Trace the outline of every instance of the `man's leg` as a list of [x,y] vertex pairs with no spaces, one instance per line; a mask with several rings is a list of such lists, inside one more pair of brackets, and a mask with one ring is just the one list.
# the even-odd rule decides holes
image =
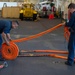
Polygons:
[[[2,41],[1,33],[0,36],[0,61],[2,57],[1,51]],[[1,70],[4,66],[2,63],[0,66],[0,68]]]
[[1,49],[2,45],[2,41],[3,43],[2,38],[0,33],[0,60],[2,57]]
[[68,65],[73,65],[74,61],[74,55],[75,43],[75,34],[73,33],[72,32],[69,39],[68,48],[68,53],[69,51],[68,57],[68,61],[67,59]]
[[0,33],[0,61],[4,61],[6,59],[3,59],[1,51],[2,50],[1,46],[2,48],[2,43],[3,41]]
[[2,38],[0,33],[0,61],[5,61],[1,64],[0,65],[0,69],[5,68],[3,67],[8,67],[8,64],[2,57],[1,49],[2,45],[2,41],[3,43]]

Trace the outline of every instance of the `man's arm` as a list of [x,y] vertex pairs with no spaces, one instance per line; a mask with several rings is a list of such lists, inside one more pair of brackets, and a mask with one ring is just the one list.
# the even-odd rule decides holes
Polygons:
[[68,27],[72,27],[74,23],[75,19],[75,14],[73,13],[69,21],[70,22],[66,22],[66,26]]
[[10,36],[10,33],[7,33],[6,35],[9,41],[13,41],[12,40]]
[[2,37],[7,45],[9,46],[10,44],[7,38],[7,36],[3,31],[2,36]]

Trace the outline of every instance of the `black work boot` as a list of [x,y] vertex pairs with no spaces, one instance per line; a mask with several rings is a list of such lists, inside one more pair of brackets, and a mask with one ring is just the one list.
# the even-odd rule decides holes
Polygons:
[[74,65],[72,64],[67,61],[64,63],[69,66],[70,66]]

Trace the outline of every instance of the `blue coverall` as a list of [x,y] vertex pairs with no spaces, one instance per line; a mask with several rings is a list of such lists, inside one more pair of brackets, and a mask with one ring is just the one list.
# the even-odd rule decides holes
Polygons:
[[69,21],[70,22],[66,22],[66,26],[70,28],[69,32],[70,30],[70,35],[68,45],[68,52],[69,52],[68,56],[68,60],[67,60],[69,64],[70,62],[71,66],[74,62],[74,56],[75,44],[75,10],[71,15],[71,17]]
[[2,57],[1,50],[2,42],[3,42],[1,34],[2,34],[3,31],[5,34],[10,33],[10,31],[12,27],[12,22],[9,20],[0,20],[0,60]]

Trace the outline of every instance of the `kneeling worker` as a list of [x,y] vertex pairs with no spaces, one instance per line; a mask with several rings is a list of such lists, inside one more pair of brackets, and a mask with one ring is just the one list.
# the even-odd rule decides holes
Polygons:
[[[13,29],[17,28],[19,24],[18,21],[14,20],[13,21],[7,20],[0,20],[0,61],[4,61],[4,62],[1,66],[0,64],[0,69],[8,65],[6,61],[4,60],[6,59],[3,59],[1,51],[1,49],[3,41],[4,40],[4,42],[7,43],[5,44],[9,46],[11,44],[9,42],[11,41],[10,32],[11,29]],[[2,38],[3,38],[3,39],[2,39]]]

